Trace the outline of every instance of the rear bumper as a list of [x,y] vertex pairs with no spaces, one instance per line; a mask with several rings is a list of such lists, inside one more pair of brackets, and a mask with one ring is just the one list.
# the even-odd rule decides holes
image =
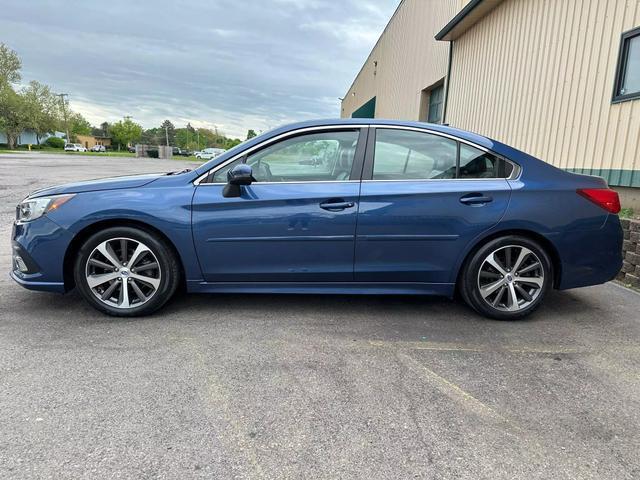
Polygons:
[[603,226],[597,230],[575,231],[564,232],[553,239],[560,255],[561,264],[560,281],[557,288],[561,290],[603,284],[615,278],[622,267],[623,257],[622,252],[623,234],[619,218],[615,215],[609,215]]

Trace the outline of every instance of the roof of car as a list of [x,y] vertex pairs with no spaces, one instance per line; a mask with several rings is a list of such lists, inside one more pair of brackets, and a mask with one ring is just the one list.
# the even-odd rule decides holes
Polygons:
[[500,143],[489,138],[467,131],[445,125],[422,122],[398,120],[386,119],[372,119],[350,118],[348,119],[328,119],[308,121],[285,125],[274,130],[270,133],[275,135],[289,131],[304,128],[309,128],[319,126],[344,125],[366,125],[379,126],[383,125],[394,126],[403,126],[430,130],[455,136],[489,149],[493,149]]

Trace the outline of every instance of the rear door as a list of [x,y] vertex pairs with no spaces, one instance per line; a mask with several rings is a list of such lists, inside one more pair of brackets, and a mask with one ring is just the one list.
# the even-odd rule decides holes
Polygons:
[[507,207],[512,192],[506,178],[513,172],[513,165],[483,149],[442,134],[416,129],[392,127],[379,127],[370,131],[361,189],[355,256],[355,280],[370,282],[407,282],[450,283],[454,281],[453,268],[462,252],[470,241],[499,222]]
[[[294,134],[258,149],[221,167],[210,174],[208,182],[198,185],[193,202],[193,235],[205,279],[210,282],[347,282],[353,280],[355,234],[360,183],[367,129],[349,127]],[[242,162],[251,165],[256,182],[244,187],[240,197],[224,198],[222,193],[228,170]]]

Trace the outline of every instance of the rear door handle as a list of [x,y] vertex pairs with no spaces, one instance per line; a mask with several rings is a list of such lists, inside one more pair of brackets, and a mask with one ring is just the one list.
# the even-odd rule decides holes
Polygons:
[[339,211],[354,207],[355,203],[354,202],[334,201],[328,201],[320,204],[320,208],[330,211]]
[[490,196],[486,196],[482,194],[477,193],[473,193],[464,196],[460,198],[460,202],[467,205],[481,205],[492,202],[493,198]]

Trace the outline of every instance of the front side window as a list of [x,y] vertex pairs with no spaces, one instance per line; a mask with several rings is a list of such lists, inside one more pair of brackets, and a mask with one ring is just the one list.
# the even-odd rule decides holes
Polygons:
[[448,179],[455,178],[457,151],[457,141],[431,134],[406,130],[386,129],[378,129],[376,133],[376,140],[374,157],[373,180],[442,179]]
[[[246,163],[252,167],[253,175],[257,182],[299,182],[322,181],[345,181],[350,179],[359,135],[359,130],[349,130],[306,134],[288,138],[276,143],[248,156]],[[227,179],[227,172],[245,159],[237,160],[217,171],[213,176],[212,183],[224,183]]]
[[624,33],[621,41],[619,57],[616,74],[615,87],[613,101],[616,102],[640,98],[640,26],[632,31]]

